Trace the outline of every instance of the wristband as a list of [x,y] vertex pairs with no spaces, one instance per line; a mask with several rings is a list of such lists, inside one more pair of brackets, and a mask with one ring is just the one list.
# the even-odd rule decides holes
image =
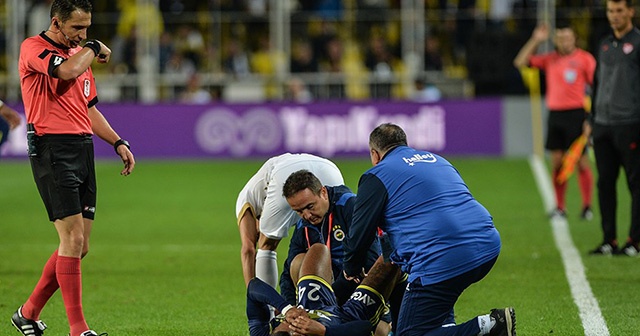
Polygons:
[[94,52],[95,56],[98,56],[100,52],[101,48],[100,43],[96,40],[92,39],[87,41],[86,42],[83,47],[89,48]]
[[295,308],[290,304],[289,304],[284,308],[282,309],[281,314],[284,316],[286,316],[286,314],[290,309]]
[[117,148],[121,145],[125,145],[129,150],[130,148],[130,146],[129,142],[123,139],[120,139],[116,141],[113,146],[116,153],[117,155],[118,153]]

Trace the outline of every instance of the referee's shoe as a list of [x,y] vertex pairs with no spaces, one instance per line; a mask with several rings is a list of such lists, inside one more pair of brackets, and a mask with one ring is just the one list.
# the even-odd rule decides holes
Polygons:
[[12,323],[23,335],[28,336],[38,336],[43,335],[44,330],[48,327],[40,320],[31,320],[24,317],[21,312],[22,306],[12,315]]
[[516,336],[516,321],[515,310],[511,306],[506,308],[496,309],[492,309],[490,314],[490,318],[495,321],[495,325],[491,329],[489,335],[494,336]]

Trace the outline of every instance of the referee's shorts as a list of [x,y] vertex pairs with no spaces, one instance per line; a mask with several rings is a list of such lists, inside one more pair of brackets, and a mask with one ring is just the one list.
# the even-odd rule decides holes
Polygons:
[[578,109],[559,111],[553,110],[549,112],[547,127],[547,134],[545,146],[546,150],[561,150],[565,151],[569,149],[574,140],[578,138],[583,132],[583,125],[586,118],[586,113],[583,108]]
[[87,219],[94,219],[95,212],[97,187],[96,182],[94,159],[94,152],[92,136],[88,135],[61,135],[55,134],[36,137],[36,156],[30,156],[31,164],[35,182],[48,214],[50,222],[80,213]]

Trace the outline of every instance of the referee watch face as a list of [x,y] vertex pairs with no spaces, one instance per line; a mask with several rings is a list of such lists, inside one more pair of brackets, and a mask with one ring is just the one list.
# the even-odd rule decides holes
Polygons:
[[329,209],[329,201],[326,186],[321,188],[319,195],[314,194],[311,190],[307,188],[296,193],[287,199],[290,206],[300,217],[314,225],[320,225]]

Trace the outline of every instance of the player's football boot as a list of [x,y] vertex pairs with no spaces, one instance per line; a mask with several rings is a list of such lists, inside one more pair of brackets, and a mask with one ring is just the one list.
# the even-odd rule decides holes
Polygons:
[[80,334],[80,336],[108,336],[108,333],[103,333],[99,334],[96,332],[92,330],[88,330]]
[[494,336],[516,336],[516,321],[515,310],[511,306],[506,308],[496,309],[492,309],[490,314],[490,318],[495,321],[495,325],[490,329],[489,335]]
[[603,243],[597,247],[589,252],[590,255],[609,255],[618,254],[618,249],[617,245],[615,245],[608,243]]
[[47,328],[46,324],[40,320],[31,320],[24,317],[21,312],[22,306],[13,314],[11,321],[13,325],[17,328],[19,332],[26,336],[38,336],[43,335],[44,330]]
[[620,255],[633,257],[637,257],[639,255],[640,251],[640,250],[637,244],[629,243],[627,243],[623,248],[619,250],[617,254]]

